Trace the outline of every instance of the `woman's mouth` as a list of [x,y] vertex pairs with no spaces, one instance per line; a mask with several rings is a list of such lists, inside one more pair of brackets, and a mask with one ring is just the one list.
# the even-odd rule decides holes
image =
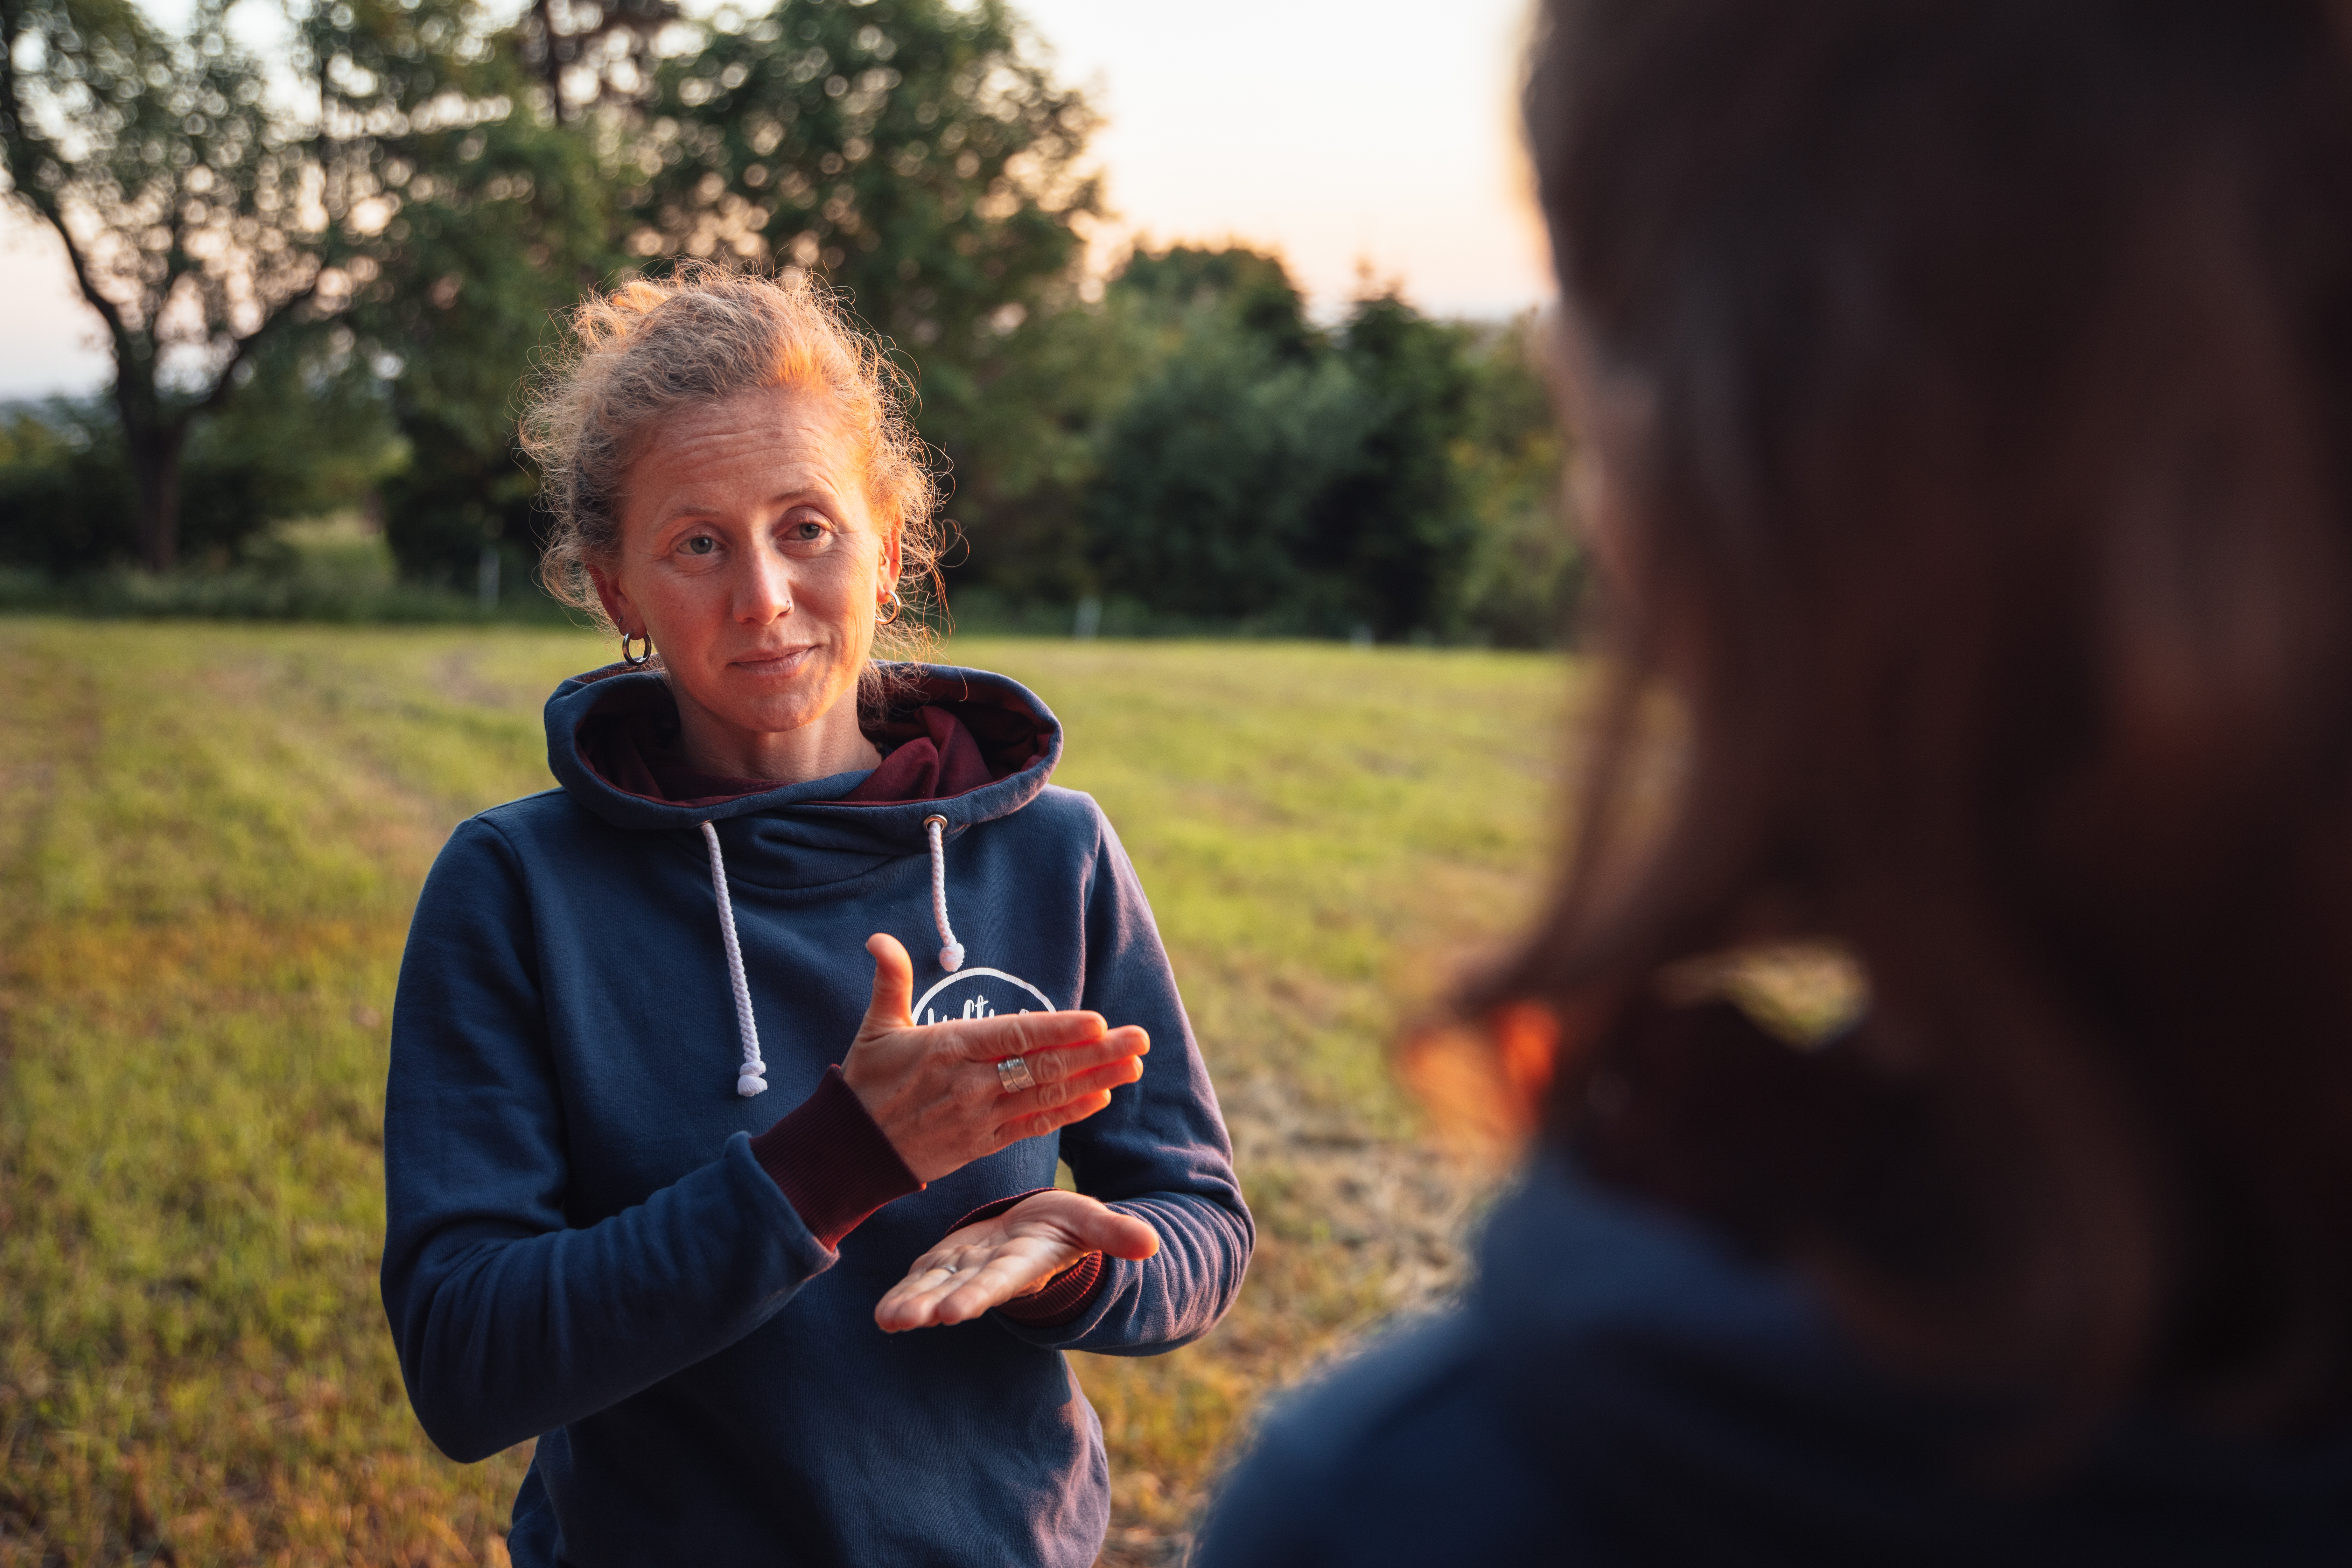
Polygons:
[[766,651],[742,657],[730,661],[730,667],[757,677],[769,678],[790,676],[803,667],[814,651],[813,646],[787,649]]

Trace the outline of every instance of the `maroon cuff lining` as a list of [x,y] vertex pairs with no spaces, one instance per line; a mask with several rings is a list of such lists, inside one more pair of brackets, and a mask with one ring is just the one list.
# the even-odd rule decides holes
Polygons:
[[808,1100],[750,1142],[752,1153],[820,1243],[831,1251],[861,1222],[887,1203],[924,1188],[848,1086],[838,1065],[832,1067]]
[[1027,1198],[1042,1193],[1057,1190],[1052,1187],[1039,1187],[989,1202],[968,1213],[949,1228],[946,1235],[984,1220],[997,1217]]
[[1102,1253],[1089,1251],[1032,1294],[1007,1301],[995,1310],[1010,1321],[1026,1327],[1044,1329],[1063,1327],[1085,1314],[1101,1290],[1108,1274]]
[[[995,1310],[1012,1321],[1025,1327],[1044,1329],[1064,1326],[1083,1315],[1099,1293],[1108,1274],[1101,1252],[1088,1252],[1047,1280],[1034,1292],[1001,1304]],[[1055,1189],[1043,1186],[993,1201],[971,1211],[949,1228],[949,1234],[986,1219],[996,1217],[1032,1195]]]

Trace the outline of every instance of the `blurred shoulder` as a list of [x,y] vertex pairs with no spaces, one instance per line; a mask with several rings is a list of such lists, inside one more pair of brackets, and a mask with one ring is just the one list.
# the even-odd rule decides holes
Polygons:
[[1556,1558],[1561,1539],[1551,1492],[1525,1446],[1514,1441],[1486,1349],[1486,1333],[1475,1314],[1457,1310],[1400,1331],[1276,1406],[1215,1504],[1194,1562],[1202,1568],[1242,1568],[1261,1563],[1422,1564],[1434,1562],[1512,1560],[1534,1552]]
[[1480,1275],[1465,1306],[1379,1345],[1277,1409],[1214,1510],[1199,1563],[1213,1568],[1287,1562],[1380,1565],[1451,1562],[1609,1562],[1617,1506],[1595,1504],[1600,1477],[1626,1480],[1631,1452],[1656,1455],[1659,1430],[1707,1429],[1764,1469],[1769,1443],[1750,1443],[1749,1416],[1769,1429],[1772,1413],[1747,1396],[1717,1410],[1717,1394],[1748,1385],[1756,1363],[1804,1366],[1802,1309],[1769,1279],[1747,1271],[1701,1233],[1591,1186],[1558,1159],[1541,1158],[1489,1215],[1480,1247]]

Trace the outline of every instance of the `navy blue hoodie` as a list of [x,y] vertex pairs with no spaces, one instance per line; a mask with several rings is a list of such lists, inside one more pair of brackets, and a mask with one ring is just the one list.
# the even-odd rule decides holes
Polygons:
[[1990,1450],[1984,1421],[1895,1385],[1856,1355],[1812,1292],[1789,1272],[1759,1265],[1693,1220],[1594,1183],[1553,1153],[1497,1211],[1481,1247],[1481,1278],[1464,1307],[1403,1333],[1276,1413],[1218,1502],[1193,1561],[1197,1568],[1417,1568],[1433,1563],[1550,1563],[1581,1568],[1927,1564],[2143,1568],[2340,1564],[2352,1559],[2352,1444],[2343,1434],[2299,1444],[2234,1442],[2145,1415],[2118,1424],[2076,1468],[2042,1486],[1992,1487],[1969,1479]]
[[[941,798],[875,804],[850,799],[865,774],[695,799],[594,753],[618,725],[675,717],[659,676],[611,669],[564,682],[546,707],[551,766],[562,787],[485,812],[454,832],[421,894],[400,976],[385,1123],[388,1222],[382,1287],[413,1408],[436,1445],[463,1462],[538,1436],[508,1546],[518,1567],[656,1563],[1091,1563],[1108,1524],[1108,1474],[1099,1426],[1058,1352],[1157,1353],[1206,1332],[1234,1299],[1254,1242],[1218,1110],[1142,891],[1109,824],[1087,796],[1047,785],[1062,741],[1055,718],[1018,684],[978,671],[924,668],[896,733],[969,736],[989,782]],[[752,1141],[790,1143],[793,1107],[818,1104],[866,1008],[872,931],[897,934],[915,957],[918,1018],[1080,1006],[1150,1031],[1143,1077],[1085,1122],[1006,1149],[883,1206],[833,1246],[798,1213]],[[962,1217],[992,1202],[1054,1183],[1058,1156],[1084,1190],[1154,1226],[1162,1249],[1147,1262],[1109,1259],[1073,1320],[1038,1328],[995,1312],[966,1324],[886,1336],[872,1321],[878,1297]],[[767,1090],[739,1094],[740,1034],[704,821],[717,829]],[[940,859],[962,966],[940,969],[926,816],[947,818]]]

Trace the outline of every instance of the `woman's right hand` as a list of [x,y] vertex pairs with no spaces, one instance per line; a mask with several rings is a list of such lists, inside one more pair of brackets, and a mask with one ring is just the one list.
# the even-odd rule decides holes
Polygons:
[[[842,1068],[845,1079],[914,1174],[927,1184],[1008,1145],[1074,1123],[1108,1106],[1113,1089],[1139,1079],[1150,1038],[1139,1026],[1109,1029],[1098,1013],[1074,1011],[1016,1014],[916,1026],[911,1016],[913,971],[907,951],[895,937],[877,932],[866,946],[876,962],[871,1004]],[[1003,1091],[995,1063],[1015,1056],[1025,1058],[1035,1087],[1013,1094]]]

